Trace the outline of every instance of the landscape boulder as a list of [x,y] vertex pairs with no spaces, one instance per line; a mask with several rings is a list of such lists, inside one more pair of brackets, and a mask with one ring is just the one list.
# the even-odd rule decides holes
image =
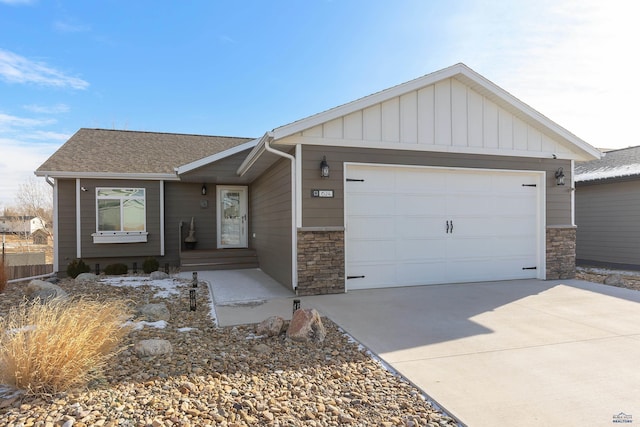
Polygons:
[[160,271],[155,271],[150,274],[150,279],[153,280],[161,280],[169,278],[169,276],[167,273]]
[[314,309],[297,309],[294,314],[287,331],[287,337],[293,341],[322,343],[324,340],[326,335],[326,331],[322,323],[319,313]]
[[173,351],[173,347],[171,343],[167,340],[159,339],[150,339],[146,340],[143,340],[135,344],[133,349],[136,355],[140,357],[158,356],[159,355],[171,354]]
[[94,282],[98,281],[98,276],[92,273],[81,273],[74,279],[77,284],[90,282]]
[[150,322],[154,322],[162,320],[166,321],[170,321],[170,312],[166,304],[162,303],[157,303],[153,304],[148,304],[138,307],[136,315],[143,317]]
[[620,274],[614,274],[607,276],[604,281],[604,284],[608,285],[621,287],[625,285],[622,278]]
[[34,300],[38,299],[42,302],[49,301],[55,299],[68,299],[68,294],[60,286],[46,281],[35,279],[28,284],[25,290],[25,294],[29,300]]
[[284,331],[285,322],[283,318],[279,316],[272,316],[262,321],[262,322],[257,325],[256,330],[256,334],[263,336],[271,337],[280,335]]

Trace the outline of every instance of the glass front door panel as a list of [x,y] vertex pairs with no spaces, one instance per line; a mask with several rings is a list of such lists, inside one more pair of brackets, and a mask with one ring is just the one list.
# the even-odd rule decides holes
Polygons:
[[247,247],[247,229],[248,225],[247,216],[247,198],[246,187],[219,187],[218,194],[218,200],[219,200],[217,212],[218,216],[218,247],[222,248]]
[[221,224],[221,243],[226,246],[231,245],[235,246],[241,244],[242,226],[243,226],[240,211],[240,193],[237,191],[233,191],[223,190],[220,209],[221,208],[222,213]]

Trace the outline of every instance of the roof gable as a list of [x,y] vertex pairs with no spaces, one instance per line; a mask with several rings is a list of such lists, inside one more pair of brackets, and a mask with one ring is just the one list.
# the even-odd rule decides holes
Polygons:
[[243,138],[162,133],[160,133],[82,128],[74,135],[36,170],[36,175],[58,177],[107,177],[111,176],[134,177],[149,179],[171,179],[176,177],[176,168],[216,155],[250,142],[251,138]]
[[580,160],[589,160],[600,157],[599,151],[475,72],[463,64],[456,65],[275,129],[271,132],[274,142],[287,143],[328,144],[411,150],[464,152],[482,154],[536,157],[556,157]]

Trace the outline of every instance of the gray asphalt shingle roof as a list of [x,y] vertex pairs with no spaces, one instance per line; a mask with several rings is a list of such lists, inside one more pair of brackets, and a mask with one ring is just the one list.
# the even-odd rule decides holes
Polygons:
[[221,152],[252,140],[254,138],[244,138],[179,134],[82,128],[77,132],[47,160],[35,172],[109,173],[173,174],[175,168]]
[[617,178],[640,175],[640,146],[606,152],[601,159],[576,164],[575,169],[575,182],[581,182]]

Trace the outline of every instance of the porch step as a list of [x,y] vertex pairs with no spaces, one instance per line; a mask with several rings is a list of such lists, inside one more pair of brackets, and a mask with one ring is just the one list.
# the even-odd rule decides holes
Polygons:
[[181,268],[184,270],[221,270],[240,269],[259,268],[256,250],[250,249],[222,249],[220,250],[199,250],[183,251],[181,254]]

